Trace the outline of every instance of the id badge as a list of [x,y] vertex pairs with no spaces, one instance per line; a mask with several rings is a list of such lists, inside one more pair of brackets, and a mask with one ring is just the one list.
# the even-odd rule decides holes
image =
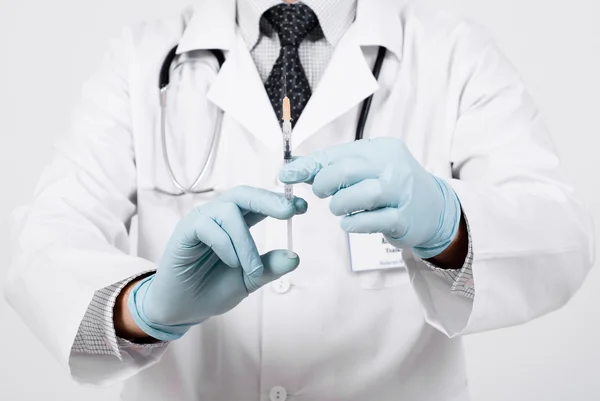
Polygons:
[[392,269],[405,269],[406,265],[403,259],[403,251],[389,244],[383,235],[379,234],[355,234],[349,234],[349,244],[351,264],[351,271],[356,272]]

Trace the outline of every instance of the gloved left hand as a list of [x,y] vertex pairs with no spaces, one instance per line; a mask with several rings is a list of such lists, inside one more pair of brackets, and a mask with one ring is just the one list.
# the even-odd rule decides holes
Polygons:
[[167,244],[156,274],[142,280],[135,285],[128,298],[128,308],[135,323],[143,332],[156,339],[168,341],[180,338],[194,325],[200,324],[211,317],[225,313],[232,309],[251,293],[270,282],[294,270],[299,265],[299,257],[295,253],[284,250],[275,250],[260,256],[249,228],[268,217],[285,219],[307,212],[307,203],[301,198],[286,199],[284,195],[257,188],[240,186],[221,194],[212,201],[195,208],[179,222]]
[[296,159],[283,167],[280,173],[280,180],[285,184],[312,183],[313,192],[320,198],[331,197],[330,210],[335,216],[342,216],[341,225],[344,230],[351,233],[383,233],[390,244],[399,248],[413,248],[413,253],[423,259],[435,257],[444,251],[452,242],[456,236],[460,226],[461,210],[458,197],[448,183],[428,173],[414,158],[401,140],[393,138],[378,138],[339,145]]

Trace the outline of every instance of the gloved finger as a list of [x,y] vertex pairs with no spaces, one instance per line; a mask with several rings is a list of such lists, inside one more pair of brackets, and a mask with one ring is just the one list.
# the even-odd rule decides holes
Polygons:
[[254,213],[283,220],[287,220],[296,214],[296,201],[286,199],[284,195],[259,188],[245,186],[242,186],[231,189],[218,197],[222,202],[230,202],[235,204],[241,209]]
[[308,205],[307,201],[302,198],[298,197],[294,197],[293,200],[294,206],[296,210],[296,215],[301,215],[306,213],[308,209]]
[[364,158],[358,157],[348,157],[321,169],[319,173],[314,177],[314,181],[312,185],[313,192],[320,198],[325,198],[333,195],[343,188],[349,187],[366,179],[378,177],[378,172],[376,168]]
[[242,268],[247,275],[261,274],[263,266],[255,243],[251,235],[243,215],[238,205],[232,202],[222,202],[212,209],[210,217],[224,230],[229,237],[234,248]]
[[[204,258],[213,251],[226,265],[233,267],[241,267],[233,246],[229,237],[218,224],[217,224],[209,217],[202,214],[196,209],[182,220],[178,225],[170,240],[165,256],[172,257],[171,263],[178,263],[184,264],[189,263],[192,259],[196,260]],[[198,247],[201,244],[205,245],[204,251]]]
[[247,226],[250,228],[267,218],[268,217],[262,214],[252,213],[247,213],[244,217]]
[[[264,220],[267,216],[261,214],[246,212],[244,217],[248,227],[252,227],[257,224]],[[298,197],[294,197],[293,202],[295,206],[296,211],[296,215],[300,215],[306,213],[308,206],[307,202],[303,199]]]
[[297,157],[291,162],[284,165],[280,171],[279,177],[280,181],[286,184],[303,183],[308,183],[313,180],[320,170],[343,159],[364,156],[369,149],[369,142],[368,141],[357,141],[333,146],[323,150],[315,152],[306,156]]
[[264,269],[260,276],[249,277],[244,274],[244,282],[249,293],[253,292],[270,282],[278,279],[284,275],[289,273],[297,268],[300,262],[299,256],[293,252],[284,250],[275,250],[261,256]]
[[385,189],[385,183],[379,179],[367,179],[349,187],[341,190],[332,197],[329,205],[330,211],[337,216],[342,216],[357,212],[373,210],[392,206],[394,198],[393,194],[389,191]]
[[343,230],[350,233],[380,233],[394,236],[396,238],[401,238],[406,234],[408,228],[407,220],[399,209],[395,208],[384,208],[371,211],[360,212],[349,216],[343,217],[340,224]]

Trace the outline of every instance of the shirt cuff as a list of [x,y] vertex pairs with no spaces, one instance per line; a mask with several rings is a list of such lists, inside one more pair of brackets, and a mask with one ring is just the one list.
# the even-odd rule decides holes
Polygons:
[[451,293],[462,296],[467,298],[474,299],[475,293],[475,289],[472,270],[473,262],[473,253],[470,227],[467,217],[463,215],[466,223],[468,236],[468,251],[463,265],[461,269],[443,269],[430,262],[424,260],[422,261],[438,275],[452,282]]
[[146,344],[142,344],[134,343],[116,336],[113,320],[113,310],[118,296],[126,285],[132,281],[142,276],[155,271],[145,271],[97,291],[96,292],[83,318],[77,333],[72,347],[71,352],[98,355],[110,355],[122,359],[121,351],[128,350],[137,350],[161,347],[166,343],[162,341]]

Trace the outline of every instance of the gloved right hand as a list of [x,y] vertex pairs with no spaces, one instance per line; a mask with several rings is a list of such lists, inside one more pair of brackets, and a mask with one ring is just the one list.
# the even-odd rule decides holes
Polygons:
[[178,339],[193,326],[202,322],[213,316],[222,314],[232,309],[251,293],[268,283],[294,270],[299,264],[299,257],[295,253],[284,250],[276,250],[260,256],[255,243],[250,233],[249,228],[266,218],[288,219],[297,214],[304,214],[307,209],[307,202],[300,198],[286,199],[283,195],[252,187],[236,187],[221,195],[215,200],[195,209],[180,221],[169,241],[156,274],[141,280],[132,290],[128,299],[128,308],[137,326],[148,335],[157,339],[167,341]]

